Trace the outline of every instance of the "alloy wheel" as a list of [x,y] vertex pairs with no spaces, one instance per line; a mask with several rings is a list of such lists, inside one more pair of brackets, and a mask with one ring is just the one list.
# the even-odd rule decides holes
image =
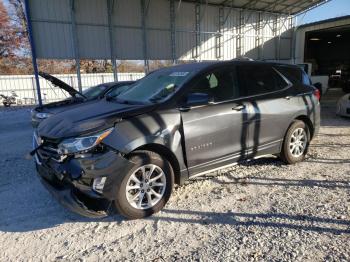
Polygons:
[[162,169],[158,166],[153,164],[148,164],[142,166],[135,170],[129,178],[126,187],[126,197],[128,201],[131,206],[137,209],[147,209],[151,208],[157,204],[163,197],[165,192],[166,186],[166,178],[165,174]]
[[301,128],[297,128],[292,133],[289,145],[289,149],[292,156],[297,158],[301,156],[304,152],[306,147],[307,141],[307,135],[305,129]]

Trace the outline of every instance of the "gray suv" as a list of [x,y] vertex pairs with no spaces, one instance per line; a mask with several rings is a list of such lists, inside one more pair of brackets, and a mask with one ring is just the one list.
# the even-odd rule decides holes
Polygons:
[[130,86],[123,94],[84,104],[53,116],[40,123],[33,140],[37,171],[42,182],[63,205],[80,214],[91,217],[99,217],[107,215],[116,210],[127,218],[140,218],[148,216],[162,209],[170,197],[174,183],[182,184],[189,178],[248,159],[267,154],[279,155],[285,163],[292,164],[303,160],[307,152],[310,141],[318,130],[320,121],[319,91],[312,86],[307,75],[298,66],[250,61],[230,61],[228,62],[209,62],[179,65],[158,70]]

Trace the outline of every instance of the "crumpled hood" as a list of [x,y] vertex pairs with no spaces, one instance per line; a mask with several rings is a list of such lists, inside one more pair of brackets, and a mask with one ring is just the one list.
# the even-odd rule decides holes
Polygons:
[[85,134],[99,131],[110,127],[123,118],[127,118],[136,115],[149,112],[154,109],[155,105],[145,105],[121,104],[113,101],[107,101],[103,99],[103,100],[94,101],[90,103],[85,103],[73,108],[52,116],[40,123],[37,130],[40,137],[44,137],[52,139],[59,139],[80,136]]

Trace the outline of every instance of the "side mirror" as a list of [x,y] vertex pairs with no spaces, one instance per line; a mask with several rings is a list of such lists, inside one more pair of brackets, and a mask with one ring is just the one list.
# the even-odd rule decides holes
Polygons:
[[189,93],[187,97],[187,105],[189,106],[204,105],[209,103],[212,102],[213,99],[207,94],[205,93]]

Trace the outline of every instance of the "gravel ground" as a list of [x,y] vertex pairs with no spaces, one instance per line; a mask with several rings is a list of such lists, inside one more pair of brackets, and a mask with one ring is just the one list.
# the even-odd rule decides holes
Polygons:
[[61,261],[79,260],[83,261],[112,260],[188,261],[192,260],[213,261],[350,261],[350,119],[335,117],[335,102],[340,93],[336,90],[331,90],[323,102],[322,126],[318,135],[312,144],[306,161],[292,166],[285,165],[273,157],[266,157],[239,165],[233,168],[193,180],[186,185],[175,189],[169,202],[163,211],[147,219],[130,221],[124,219],[117,215],[99,220],[87,219],[69,212],[59,205],[42,186],[36,177],[32,161],[25,160],[24,156],[31,148],[31,130],[28,109],[16,109],[0,111],[0,261],[26,261],[30,260]]

